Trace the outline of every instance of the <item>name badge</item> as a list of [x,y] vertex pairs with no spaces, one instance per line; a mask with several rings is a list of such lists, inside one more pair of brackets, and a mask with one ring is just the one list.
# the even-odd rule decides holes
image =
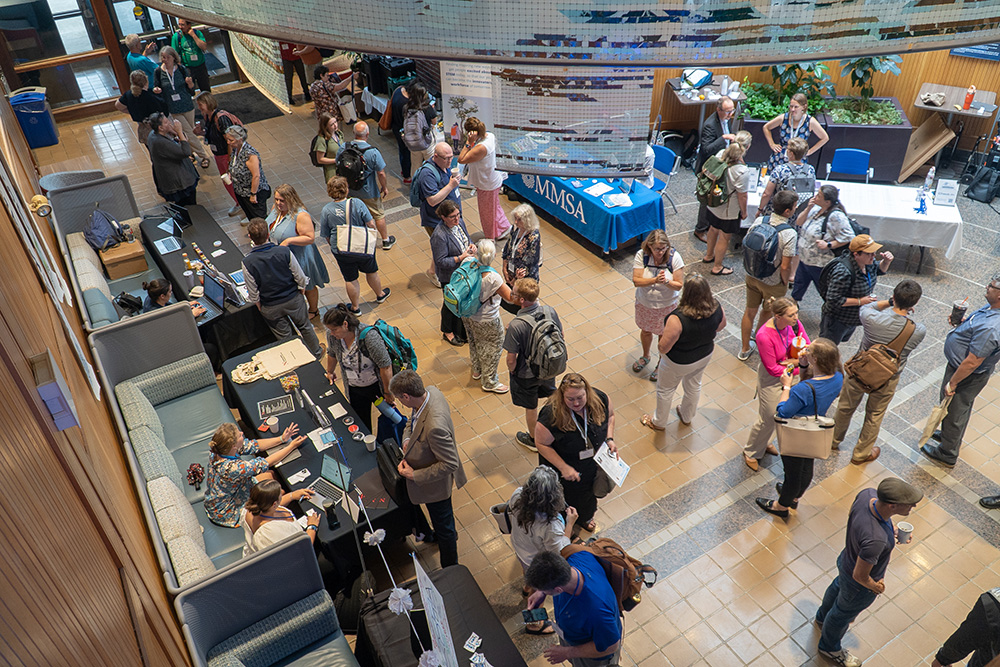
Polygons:
[[177,102],[181,100],[181,95],[176,93],[171,96],[172,101],[173,101]]
[[590,459],[594,457],[595,453],[594,449],[590,448],[587,448],[579,452],[579,456],[580,460]]

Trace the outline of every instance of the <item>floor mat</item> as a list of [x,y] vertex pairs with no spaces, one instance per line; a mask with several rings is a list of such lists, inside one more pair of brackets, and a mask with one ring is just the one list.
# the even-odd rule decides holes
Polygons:
[[251,85],[235,90],[214,94],[219,108],[233,113],[245,124],[281,116],[284,113],[256,88]]

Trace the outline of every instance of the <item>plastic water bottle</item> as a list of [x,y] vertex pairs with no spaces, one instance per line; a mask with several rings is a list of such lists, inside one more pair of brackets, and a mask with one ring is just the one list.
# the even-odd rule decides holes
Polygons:
[[399,424],[403,418],[402,414],[394,407],[386,402],[381,396],[375,400],[374,404],[380,412],[384,416],[391,420],[393,424]]
[[928,192],[932,189],[933,183],[936,173],[936,167],[931,167],[927,174],[925,178],[924,185],[924,190]]

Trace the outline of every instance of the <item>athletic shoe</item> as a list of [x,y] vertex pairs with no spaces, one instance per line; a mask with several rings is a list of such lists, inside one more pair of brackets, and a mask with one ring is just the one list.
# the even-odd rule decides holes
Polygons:
[[404,178],[402,182],[404,183],[402,184],[411,184],[412,180],[413,179],[408,178]]
[[517,432],[515,438],[516,442],[521,445],[534,452],[538,451],[532,436],[525,432]]
[[840,651],[834,652],[819,650],[819,653],[843,667],[860,667],[862,664],[862,660],[853,655],[846,649],[841,649]]
[[387,250],[391,248],[396,242],[396,237],[391,235],[386,239],[382,239],[382,249]]
[[473,380],[477,380],[481,379],[481,373],[472,373],[472,378]]
[[425,272],[430,279],[433,285],[437,288],[441,288],[442,286],[440,282],[435,273],[429,272]]
[[359,306],[358,308],[348,307],[349,312],[350,312],[355,315],[359,315],[363,312]]
[[235,204],[228,210],[227,215],[231,217],[235,216],[242,212],[241,207],[237,204]]
[[381,304],[385,302],[389,297],[391,292],[390,288],[386,287],[383,291],[382,295],[376,298],[377,304]]
[[749,346],[749,349],[745,352],[741,350],[736,357],[741,361],[746,361],[753,353],[756,350],[757,346],[754,340],[751,339]]

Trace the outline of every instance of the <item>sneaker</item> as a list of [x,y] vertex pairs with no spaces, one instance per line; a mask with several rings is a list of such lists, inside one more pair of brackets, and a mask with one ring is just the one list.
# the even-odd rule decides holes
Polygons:
[[387,250],[391,248],[396,242],[396,237],[391,235],[386,239],[382,239],[382,249]]
[[382,295],[376,298],[377,304],[381,304],[385,302],[389,297],[391,292],[390,288],[386,287],[383,291]]
[[404,183],[402,184],[411,184],[412,180],[411,178],[404,178],[402,182]]
[[350,312],[355,315],[360,315],[362,312],[361,308],[359,307],[355,309],[354,307],[348,307],[349,312]]
[[509,392],[509,387],[501,383],[490,387],[483,387],[483,391],[490,392],[498,394],[503,394]]
[[819,653],[825,657],[844,667],[860,667],[862,664],[862,660],[853,655],[846,649],[842,649],[836,652],[829,652],[820,649]]
[[525,432],[517,432],[515,438],[516,442],[533,452],[537,452],[538,451],[535,445],[533,437]]
[[433,285],[437,288],[441,288],[442,286],[435,273],[425,272],[430,279]]
[[235,204],[228,210],[227,215],[231,217],[235,216],[242,212],[241,207],[237,204]]
[[746,361],[753,353],[757,347],[755,341],[751,340],[750,342],[749,349],[745,352],[741,350],[736,357],[741,361]]

